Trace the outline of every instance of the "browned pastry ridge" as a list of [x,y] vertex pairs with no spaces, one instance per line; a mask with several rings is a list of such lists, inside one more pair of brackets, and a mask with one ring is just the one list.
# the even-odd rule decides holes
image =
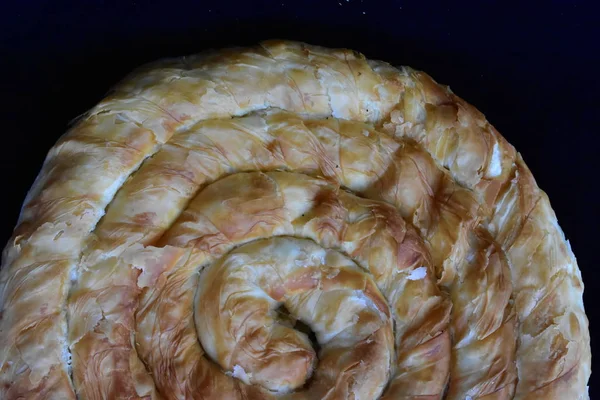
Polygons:
[[253,48],[228,50],[158,62],[136,71],[74,125],[51,150],[26,199],[14,234],[4,251],[0,276],[0,399],[8,399],[438,399],[589,399],[586,386],[591,372],[588,323],[583,306],[581,273],[548,201],[518,153],[477,110],[421,72],[369,60],[356,52],[320,48],[299,43],[270,41]]

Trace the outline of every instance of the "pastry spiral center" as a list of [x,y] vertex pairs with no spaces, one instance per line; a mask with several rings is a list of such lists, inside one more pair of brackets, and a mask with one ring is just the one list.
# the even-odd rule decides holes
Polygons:
[[[376,340],[379,330],[390,330],[390,313],[386,302],[369,275],[351,260],[335,250],[326,250],[309,240],[284,237],[277,237],[245,244],[205,269],[201,277],[196,297],[195,320],[199,338],[207,354],[224,369],[247,384],[257,384],[272,391],[287,392],[302,386],[313,373],[317,362],[317,356],[306,334],[295,330],[278,317],[276,309],[283,304],[294,317],[311,327],[321,347],[320,355],[321,363],[336,366],[339,375],[361,357],[357,352],[364,352],[363,343],[377,354],[387,354],[374,348],[381,347],[393,352],[392,335],[382,335],[386,340]],[[326,383],[316,370],[316,382]],[[387,358],[373,362],[388,363]]]

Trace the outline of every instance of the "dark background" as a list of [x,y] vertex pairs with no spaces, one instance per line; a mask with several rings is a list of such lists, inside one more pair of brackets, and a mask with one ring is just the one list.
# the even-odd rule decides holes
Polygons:
[[[454,92],[478,107],[498,129],[522,153],[542,189],[546,191],[578,259],[586,285],[584,299],[591,326],[593,349],[599,345],[600,313],[594,308],[600,285],[600,273],[595,272],[600,256],[597,229],[600,214],[597,190],[599,158],[596,136],[598,132],[600,24],[592,1],[549,1],[515,5],[491,1],[458,2],[346,0],[296,1],[202,1],[57,1],[4,1],[0,7],[0,87],[2,143],[0,163],[4,183],[1,194],[4,204],[0,227],[0,243],[7,240],[16,221],[21,204],[50,147],[66,129],[70,121],[98,102],[110,87],[137,65],[162,57],[184,55],[216,47],[253,44],[262,39],[279,38],[302,40],[315,44],[353,48],[371,57],[424,70],[440,82],[451,86]],[[600,394],[600,384],[591,389],[592,398]]]

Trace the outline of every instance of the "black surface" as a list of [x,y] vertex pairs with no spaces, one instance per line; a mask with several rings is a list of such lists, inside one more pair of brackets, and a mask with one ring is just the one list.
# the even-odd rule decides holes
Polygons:
[[[520,150],[538,182],[547,193],[578,258],[586,286],[585,301],[591,324],[593,349],[597,348],[600,314],[594,307],[600,287],[597,226],[599,222],[597,133],[599,78],[600,23],[591,2],[571,1],[526,2],[535,4],[513,6],[491,1],[461,3],[359,1],[266,1],[154,2],[132,1],[110,2],[78,1],[56,1],[2,2],[0,11],[1,121],[2,136],[3,210],[0,239],[3,243],[8,239],[25,195],[33,181],[49,148],[66,129],[69,121],[98,102],[110,86],[139,64],[166,56],[184,55],[212,47],[252,44],[261,39],[276,38],[298,39],[316,44],[355,48],[370,57],[423,69],[483,111],[504,136]],[[600,387],[592,387],[592,397],[600,392]]]

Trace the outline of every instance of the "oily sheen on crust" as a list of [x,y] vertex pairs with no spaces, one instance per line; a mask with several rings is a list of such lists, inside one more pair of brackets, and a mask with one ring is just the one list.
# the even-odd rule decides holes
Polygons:
[[[14,234],[4,250],[0,275],[0,398],[54,399],[307,398],[465,399],[587,399],[590,359],[588,324],[582,301],[583,286],[578,266],[547,199],[519,155],[478,111],[422,72],[365,59],[360,53],[271,40],[253,48],[226,50],[158,62],[135,71],[73,126],[51,150],[27,197]],[[295,318],[310,326],[319,341],[319,355],[295,328]],[[301,368],[276,372],[288,353]],[[289,309],[292,321],[276,314],[282,304]],[[239,301],[227,300],[214,291],[226,289]],[[250,294],[248,279],[261,290]],[[255,260],[245,267],[239,258]]]

